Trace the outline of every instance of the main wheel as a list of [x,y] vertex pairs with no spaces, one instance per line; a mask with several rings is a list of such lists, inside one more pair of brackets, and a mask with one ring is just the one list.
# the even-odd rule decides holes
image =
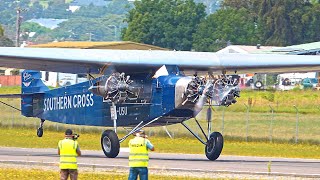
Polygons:
[[43,135],[43,128],[39,127],[37,130],[37,135],[38,137],[42,137]]
[[254,85],[255,87],[259,89],[263,88],[264,85],[263,84],[261,81],[256,81]]
[[220,155],[223,148],[223,136],[218,132],[214,132],[210,134],[210,137],[205,148],[205,153],[207,158],[212,161],[217,159]]
[[107,130],[103,132],[101,138],[101,146],[103,151],[106,156],[110,158],[114,158],[119,154],[120,146],[119,140],[117,134],[112,130]]

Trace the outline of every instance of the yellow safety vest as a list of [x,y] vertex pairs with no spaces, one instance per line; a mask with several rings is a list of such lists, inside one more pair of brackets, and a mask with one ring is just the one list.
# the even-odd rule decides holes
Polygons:
[[78,142],[71,139],[66,139],[60,140],[58,144],[60,151],[60,169],[76,169],[78,168],[77,163],[77,153],[76,151],[78,146]]
[[148,140],[144,138],[140,137],[135,137],[135,138],[130,140],[129,143],[129,147],[130,151],[129,156],[129,167],[147,167],[148,165],[149,158],[148,154],[148,150],[146,145]]

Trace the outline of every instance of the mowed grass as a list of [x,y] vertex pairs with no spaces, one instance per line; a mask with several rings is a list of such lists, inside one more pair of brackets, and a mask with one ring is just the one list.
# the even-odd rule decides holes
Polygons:
[[[241,112],[235,111],[230,111],[229,108],[221,108],[215,108],[213,113],[212,124],[212,131],[217,131],[222,133],[226,139],[230,139],[242,141],[248,140],[253,141],[292,142],[297,138],[298,142],[306,142],[314,144],[320,144],[320,114],[314,113],[299,113],[298,116],[294,113],[282,113],[276,112],[273,114],[270,112],[251,112],[247,115],[246,111]],[[1,111],[0,126],[7,127],[28,127],[36,129],[39,125],[39,118],[27,118],[21,115],[20,112],[5,105],[0,104]],[[174,138],[182,138],[186,137],[190,138],[193,136],[180,124],[166,126],[169,131]],[[70,126],[80,133],[87,132],[98,132],[100,133],[107,128],[100,127],[76,126]],[[65,129],[66,125],[47,121],[45,123],[45,128],[56,131],[61,131]],[[148,128],[149,135],[153,135],[165,137],[167,135],[162,127],[155,127],[153,128]],[[0,99],[6,103],[14,106],[20,108],[20,99]],[[197,118],[202,126],[206,129],[207,125],[205,115],[205,108],[202,113]],[[192,119],[185,122],[200,135],[201,131],[197,128],[195,121]],[[121,128],[119,128],[120,133],[125,131]]]
[[[320,156],[318,145],[320,144],[320,108],[319,104],[320,100],[319,91],[313,91],[288,91],[284,92],[262,91],[243,91],[240,98],[238,98],[238,103],[227,108],[221,107],[214,107],[212,130],[220,132],[224,135],[226,141],[222,154],[227,155],[251,155],[285,157],[316,158]],[[56,144],[63,136],[63,131],[67,128],[71,128],[81,134],[79,141],[83,149],[91,149],[100,150],[100,140],[101,132],[109,128],[68,125],[45,121],[45,133],[43,138],[36,137],[36,129],[39,125],[39,119],[35,118],[27,118],[20,115],[20,112],[4,105],[0,105],[1,110],[0,127],[2,136],[0,138],[0,146],[11,146],[49,148],[56,148]],[[166,127],[174,139],[170,139],[162,127],[146,128],[148,134],[156,146],[157,152],[190,153],[204,154],[204,146],[200,143],[180,124],[176,124]],[[0,94],[16,93],[20,93],[20,87],[0,87]],[[20,108],[20,99],[0,99],[4,102],[14,106]],[[207,126],[205,118],[205,108],[202,113],[197,118],[204,129]],[[193,129],[201,136],[201,131],[196,129],[196,123],[192,119],[186,122]],[[248,104],[248,99],[252,99],[252,104],[248,115],[246,112],[246,106],[243,104]],[[123,137],[124,130],[119,128],[119,137]],[[124,147],[127,146],[127,140],[120,145]],[[274,114],[271,114],[269,104],[274,110]],[[299,113],[297,115],[293,105],[298,108]],[[297,138],[299,144],[294,144]]]
[[[320,148],[318,145],[302,144],[275,143],[259,142],[246,142],[230,141],[226,140],[224,144],[222,155],[233,155],[254,156],[277,157],[300,158],[311,158],[320,159]],[[59,140],[64,138],[63,132],[47,131],[44,132],[44,136],[40,138],[35,135],[36,131],[31,129],[19,128],[0,128],[1,132],[0,141],[0,146],[13,147],[38,148],[57,148],[57,144]],[[181,138],[171,139],[167,137],[150,136],[149,138],[156,148],[156,152],[165,153],[181,153],[200,154],[204,154],[204,145],[203,145],[193,138]],[[82,150],[101,150],[100,142],[101,134],[99,133],[82,133],[78,140]],[[121,147],[127,147],[128,141],[131,137],[122,143],[121,142]]]
[[[9,179],[30,180],[37,180],[41,179],[52,180],[56,180],[60,178],[59,173],[58,171],[46,170],[45,171],[41,169],[28,169],[30,170],[23,169],[1,168],[0,169],[0,179],[6,180]],[[102,172],[83,172],[79,171],[78,179],[81,180],[89,180],[87,179],[94,180],[109,179],[120,180],[124,180],[128,179],[128,175],[125,173]],[[186,176],[172,176],[166,175],[168,176],[162,175],[149,175],[149,179],[156,180],[166,180],[170,179],[181,180],[189,179],[187,180],[210,179],[208,178],[197,178]]]

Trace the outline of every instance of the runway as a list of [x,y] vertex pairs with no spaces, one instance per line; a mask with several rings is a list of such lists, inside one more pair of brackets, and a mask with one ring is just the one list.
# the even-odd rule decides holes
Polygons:
[[[157,153],[150,152],[150,157],[149,168],[150,172],[155,171],[159,171],[187,173],[209,173],[230,174],[264,175],[283,176],[291,177],[314,178],[320,179],[320,160],[306,159],[277,158],[265,157],[233,156],[220,156],[218,160],[214,161],[209,161],[204,155]],[[20,164],[47,166],[57,166],[59,161],[59,157],[56,149],[17,148],[9,147],[0,147],[0,168],[2,164]],[[128,169],[128,149],[121,149],[121,151],[117,158],[106,158],[102,151],[96,151],[82,150],[83,156],[78,158],[78,163],[80,168],[82,167],[115,170],[121,169],[127,171]]]

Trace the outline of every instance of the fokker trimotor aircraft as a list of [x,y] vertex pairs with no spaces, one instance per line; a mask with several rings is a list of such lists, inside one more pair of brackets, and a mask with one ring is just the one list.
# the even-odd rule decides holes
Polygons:
[[[208,109],[207,132],[196,121],[205,138],[202,138],[197,134],[184,122],[194,117],[200,112],[205,104],[212,106],[228,106],[236,102],[236,98],[240,96],[237,79],[231,78],[230,74],[244,73],[301,72],[320,71],[320,56],[259,54],[221,54],[204,52],[163,51],[143,50],[109,50],[87,49],[37,48],[0,48],[0,66],[23,69],[30,69],[22,72],[21,110],[23,115],[27,117],[36,117],[40,119],[40,126],[36,132],[40,138],[43,134],[43,124],[45,120],[69,124],[114,127],[103,132],[101,138],[102,150],[107,157],[113,158],[118,155],[121,143],[130,135],[146,126],[163,126],[180,123],[188,129],[205,147],[205,154],[209,160],[215,160],[219,157],[223,147],[223,136],[218,132],[211,132],[210,106]],[[80,74],[88,74],[89,80],[85,82],[51,90],[42,82],[39,70]],[[130,131],[123,138],[118,138],[117,127],[128,127]]]

